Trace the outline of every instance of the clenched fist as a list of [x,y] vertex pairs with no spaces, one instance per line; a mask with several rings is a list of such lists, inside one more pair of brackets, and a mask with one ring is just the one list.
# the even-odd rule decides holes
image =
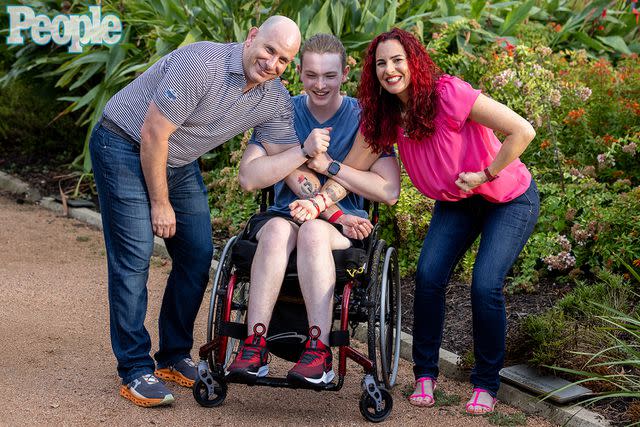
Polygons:
[[319,154],[326,152],[330,144],[330,135],[331,127],[327,128],[317,128],[313,129],[305,141],[303,150],[307,156],[311,157],[315,157]]

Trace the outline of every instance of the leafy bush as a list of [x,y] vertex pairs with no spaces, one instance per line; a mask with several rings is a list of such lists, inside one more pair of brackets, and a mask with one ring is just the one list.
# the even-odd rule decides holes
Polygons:
[[558,360],[564,355],[568,340],[570,339],[567,333],[567,323],[563,311],[555,308],[543,314],[526,317],[522,323],[522,328],[527,344],[530,350],[528,361],[536,366],[552,364]]
[[521,337],[515,340],[523,344],[516,350],[526,352],[526,354],[512,354],[517,358],[526,357],[528,362],[536,366],[556,366],[576,369],[585,363],[584,353],[590,351],[597,352],[610,346],[621,332],[624,336],[624,329],[604,329],[600,327],[602,323],[599,319],[614,312],[633,317],[640,315],[637,304],[640,296],[633,290],[630,280],[621,275],[602,270],[598,273],[596,282],[579,281],[576,287],[557,302],[555,306],[546,312],[526,317],[522,323],[520,331]]
[[[224,146],[231,151],[229,157],[221,156],[220,163],[228,159],[228,164],[221,167],[203,173],[203,179],[208,189],[209,203],[211,207],[212,224],[215,231],[224,230],[224,234],[231,235],[238,233],[251,215],[257,211],[258,206],[254,194],[245,192],[241,188],[237,177],[241,158],[250,136],[250,132],[246,132],[239,142],[235,139]],[[222,150],[222,146],[217,148]]]
[[383,207],[381,214],[380,221],[382,228],[381,237],[389,242],[393,242],[394,246],[398,248],[401,275],[405,276],[414,273],[420,253],[424,236],[428,227],[434,205],[434,201],[424,196],[412,185],[408,176],[403,170],[401,177],[402,189],[397,203],[393,208]]
[[57,115],[65,108],[64,103],[56,100],[59,92],[50,87],[35,87],[27,81],[17,80],[2,90],[2,97],[3,101],[0,105],[0,158],[4,159],[3,167],[7,168],[38,167],[45,165],[59,165],[63,163],[69,163],[82,152],[82,145],[84,141],[83,131],[76,126],[71,117],[64,117],[55,121]]

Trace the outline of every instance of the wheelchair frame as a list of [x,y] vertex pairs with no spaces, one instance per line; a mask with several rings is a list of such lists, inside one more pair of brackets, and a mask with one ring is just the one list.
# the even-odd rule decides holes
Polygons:
[[[360,412],[368,421],[381,422],[390,415],[394,401],[388,390],[395,385],[399,360],[401,328],[401,315],[400,278],[396,248],[388,247],[384,240],[378,239],[378,204],[374,202],[372,218],[375,224],[367,252],[367,259],[364,271],[355,273],[346,283],[334,306],[334,319],[339,315],[339,329],[331,332],[331,346],[338,346],[338,381],[323,385],[291,383],[285,378],[275,377],[261,377],[251,381],[241,378],[228,379],[225,375],[225,368],[230,362],[239,344],[247,336],[246,323],[237,322],[246,318],[248,291],[248,279],[242,280],[231,259],[232,249],[240,236],[233,236],[225,246],[215,273],[211,294],[207,330],[207,342],[199,349],[198,377],[193,388],[194,397],[199,404],[206,407],[216,407],[223,403],[230,383],[276,387],[313,389],[319,391],[338,391],[344,385],[347,357],[362,366],[364,373],[362,384],[363,391],[359,403]],[[354,332],[358,322],[363,320],[367,322],[367,336],[368,356],[350,346],[349,324]],[[266,211],[266,200],[272,201],[273,192],[268,189],[262,191],[260,211]],[[369,211],[368,200],[365,207]]]

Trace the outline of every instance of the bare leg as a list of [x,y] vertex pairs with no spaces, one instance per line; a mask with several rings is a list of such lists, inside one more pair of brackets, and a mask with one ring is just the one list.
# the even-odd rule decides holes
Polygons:
[[284,278],[289,256],[295,247],[297,234],[298,226],[283,218],[272,218],[259,231],[256,237],[258,241],[258,246],[252,263],[247,325],[249,335],[253,333],[253,328],[256,323],[261,323],[268,327],[274,306],[278,296]]
[[331,251],[339,249],[346,249],[351,246],[351,242],[329,223],[323,220],[313,220],[304,223],[299,229],[297,243],[297,266],[299,279],[310,326],[318,326],[321,330],[320,340],[329,346],[328,338],[331,324],[333,297],[336,277],[334,260]]

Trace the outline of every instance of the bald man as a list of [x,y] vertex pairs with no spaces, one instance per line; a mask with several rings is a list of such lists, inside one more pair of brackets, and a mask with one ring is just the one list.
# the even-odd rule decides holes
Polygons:
[[[297,54],[301,37],[297,25],[287,17],[273,16],[259,28],[251,28],[244,43],[228,43],[198,42],[178,49],[165,56],[109,100],[90,140],[90,152],[101,209],[108,265],[108,291],[111,341],[122,383],[119,394],[142,407],[171,404],[175,399],[162,380],[172,381],[188,388],[194,383],[197,371],[190,355],[193,342],[193,326],[206,286],[213,251],[207,193],[197,162],[199,156],[251,128],[260,139],[275,144],[287,144],[288,155],[302,157],[316,154],[322,147],[300,147],[292,123],[293,114],[289,95],[278,78]],[[172,260],[172,270],[168,277],[159,318],[159,345],[153,359],[150,355],[151,341],[144,324],[147,308],[147,280],[154,235],[163,238]]]

